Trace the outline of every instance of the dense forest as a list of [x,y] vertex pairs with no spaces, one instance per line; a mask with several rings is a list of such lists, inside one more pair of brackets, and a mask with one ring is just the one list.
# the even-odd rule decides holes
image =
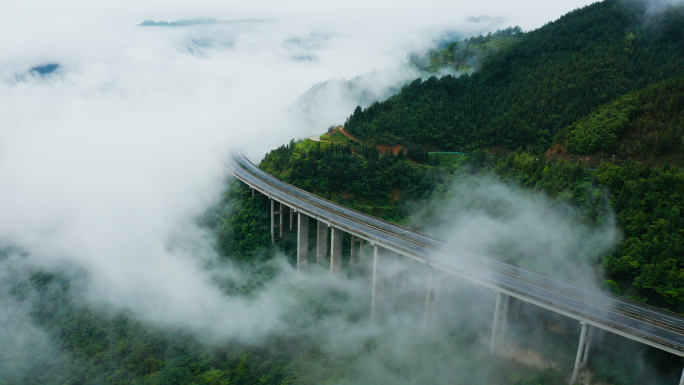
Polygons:
[[[381,156],[375,149],[367,146],[335,145],[325,148],[319,145],[307,150],[293,141],[288,145],[284,145],[268,154],[262,163],[262,167],[273,174],[303,189],[314,192],[328,199],[340,202],[361,211],[389,220],[399,221],[404,214],[400,213],[399,199],[426,199],[443,176],[426,165],[418,164],[402,152],[395,156],[390,152]],[[427,159],[427,154],[422,153]]]
[[403,87],[400,93],[383,102],[376,103],[364,110],[358,108],[347,120],[345,127],[347,131],[365,141],[375,141],[382,144],[418,144],[439,150],[455,151],[472,144],[478,149],[499,144],[514,148],[530,146],[542,151],[551,146],[557,133],[604,104],[615,101],[622,96],[659,82],[684,75],[684,25],[681,7],[654,19],[644,20],[646,3],[607,0],[573,12],[537,30],[521,34],[515,43],[486,60],[479,71],[471,75],[435,77],[415,81]]
[[579,154],[602,154],[605,158],[611,154],[617,154],[622,158],[640,159],[644,160],[664,158],[675,164],[681,164],[684,157],[684,78],[669,80],[652,85],[643,90],[625,95],[613,102],[599,108],[590,114],[569,126],[566,135],[562,133],[558,136],[564,140],[569,151]]
[[[414,81],[388,100],[365,109],[357,108],[346,122],[345,130],[366,143],[393,145],[400,144],[413,149],[470,152],[474,149],[489,149],[493,158],[484,155],[487,151],[474,151],[470,164],[479,156],[488,171],[503,179],[571,202],[585,211],[589,221],[598,225],[602,220],[595,206],[609,203],[623,237],[614,251],[595,263],[603,269],[608,279],[604,286],[637,299],[680,312],[684,311],[681,290],[684,284],[679,278],[683,267],[683,224],[680,212],[684,191],[684,95],[684,7],[672,7],[662,14],[645,16],[647,6],[644,2],[607,0],[573,12],[535,31],[506,33],[498,39],[514,36],[516,41],[486,60],[478,73],[459,77],[447,76]],[[429,191],[412,191],[418,184],[397,182],[392,187],[407,190],[406,201],[431,195]],[[412,159],[411,166],[431,168],[436,161]],[[449,56],[457,44],[434,54],[433,61]],[[434,182],[437,171],[431,169],[421,175],[431,175]],[[286,175],[292,183],[311,184]],[[400,202],[396,204],[398,213],[406,213]],[[293,161],[291,167],[302,168]],[[435,187],[422,183],[422,188]]]
[[[511,185],[542,193],[551,199],[577,208],[581,221],[597,228],[614,219],[621,236],[614,248],[605,254],[580,253],[572,263],[593,265],[603,278],[598,284],[604,290],[679,313],[684,312],[684,218],[681,213],[684,196],[684,144],[682,90],[684,71],[684,9],[679,7],[656,17],[644,18],[644,3],[605,1],[574,12],[538,30],[527,33],[508,34],[515,38],[496,54],[484,57],[481,72],[459,77],[447,76],[415,81],[403,87],[399,94],[365,109],[357,108],[345,123],[345,130],[360,141],[322,148],[295,142],[268,153],[261,167],[295,185],[354,208],[400,223],[409,223],[416,207],[433,204],[437,213],[451,186],[469,175],[493,177]],[[457,64],[458,42],[431,54],[423,65],[437,67]],[[501,250],[499,257],[561,276],[565,273],[539,261],[527,261],[522,255],[505,255],[511,250]],[[375,145],[403,145],[398,155],[376,150]],[[427,155],[427,151],[444,150],[452,152]],[[617,383],[630,383],[613,378]]]

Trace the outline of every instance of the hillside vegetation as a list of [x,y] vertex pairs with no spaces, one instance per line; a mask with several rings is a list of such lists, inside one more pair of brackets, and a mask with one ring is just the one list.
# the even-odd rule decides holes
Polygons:
[[441,177],[438,173],[431,172],[430,166],[413,163],[405,154],[393,155],[389,153],[381,156],[375,148],[364,146],[353,146],[335,145],[324,147],[307,148],[299,143],[292,142],[269,153],[260,165],[265,170],[301,188],[384,219],[398,221],[407,214],[401,214],[402,207],[399,201],[425,198],[435,187]]
[[[684,175],[683,164],[684,122],[684,7],[673,7],[667,12],[646,19],[644,3],[609,0],[572,12],[534,32],[509,34],[517,41],[490,57],[478,72],[469,76],[419,79],[405,86],[399,94],[364,110],[358,107],[346,122],[345,130],[367,144],[404,144],[409,150],[407,154],[379,156],[373,147],[354,145],[320,150],[299,148],[293,143],[270,153],[261,164],[265,169],[302,188],[384,218],[400,222],[406,221],[413,207],[442,199],[446,187],[462,173],[494,175],[511,183],[539,191],[580,208],[587,223],[598,227],[610,217],[608,210],[614,212],[622,238],[611,254],[589,261],[605,275],[604,289],[678,312],[684,311]],[[542,155],[557,140],[573,154],[602,156],[610,160],[592,168],[581,160]],[[476,151],[465,158],[456,156],[445,163],[445,156],[427,155],[425,149],[465,151],[497,145],[508,147],[508,156]],[[447,57],[449,52],[434,53],[434,57]]]
[[599,108],[590,114],[569,126],[567,134],[561,136],[565,141],[568,151],[579,154],[617,154],[622,158],[637,158],[642,159],[663,158],[675,163],[681,163],[684,158],[684,78],[667,80],[650,86],[643,90],[626,95],[613,102]]
[[502,144],[512,149],[529,146],[543,151],[553,144],[555,134],[605,104],[646,87],[684,74],[684,10],[680,7],[648,22],[644,21],[645,3],[607,0],[570,13],[539,29],[519,36],[517,43],[486,60],[479,72],[459,77],[447,76],[415,81],[403,87],[400,93],[381,103],[376,103],[365,109],[357,108],[347,120],[345,130],[361,139],[390,145],[400,143],[406,145],[414,143],[436,149],[457,151],[463,146],[474,144],[476,148]]

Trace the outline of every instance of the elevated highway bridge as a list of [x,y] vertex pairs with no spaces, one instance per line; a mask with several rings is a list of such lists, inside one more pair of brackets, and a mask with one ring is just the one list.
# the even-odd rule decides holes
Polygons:
[[[329,260],[331,273],[339,273],[342,266],[342,232],[352,235],[352,260],[354,256],[354,242],[365,242],[373,246],[373,274],[370,310],[371,318],[376,319],[379,309],[378,281],[381,273],[378,266],[381,262],[379,254],[382,249],[390,250],[426,265],[429,271],[426,292],[424,326],[432,316],[436,287],[433,274],[439,273],[456,276],[495,291],[497,296],[494,312],[494,321],[490,349],[494,353],[498,340],[505,334],[509,302],[511,297],[578,320],[581,325],[580,339],[574,368],[570,383],[575,383],[579,372],[586,365],[594,329],[602,329],[679,356],[684,358],[684,317],[628,299],[581,287],[468,250],[405,227],[394,224],[337,204],[297,188],[270,175],[257,167],[240,153],[233,153],[224,160],[224,165],[234,176],[256,191],[271,198],[271,234],[273,240],[282,237],[286,222],[285,211],[289,212],[290,228],[296,219],[297,237],[297,268],[303,270],[308,267],[308,234],[309,218],[315,219],[318,225],[316,256],[318,262]],[[678,384],[684,385],[684,372]],[[328,246],[328,228],[332,234]]]

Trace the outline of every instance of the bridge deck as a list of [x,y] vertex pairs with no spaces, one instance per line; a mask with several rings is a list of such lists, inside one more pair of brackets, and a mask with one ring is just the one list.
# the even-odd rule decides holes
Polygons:
[[257,167],[241,154],[232,154],[224,163],[228,170],[252,188],[309,216],[383,247],[395,251],[440,270],[463,278],[592,325],[684,357],[684,317],[631,300],[576,286],[451,244],[408,228],[387,222],[329,201],[290,185],[270,175]]

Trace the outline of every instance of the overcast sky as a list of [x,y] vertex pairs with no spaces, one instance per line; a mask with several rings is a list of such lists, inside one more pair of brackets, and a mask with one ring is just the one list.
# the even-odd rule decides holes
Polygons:
[[[205,234],[193,227],[190,220],[221,195],[222,169],[218,157],[229,147],[241,147],[256,161],[269,150],[289,140],[323,132],[328,126],[306,126],[291,120],[293,102],[315,83],[401,66],[410,51],[427,48],[446,31],[481,32],[518,25],[529,31],[589,2],[583,0],[567,1],[530,0],[516,1],[316,1],[51,1],[0,1],[0,213],[0,242],[14,242],[32,252],[32,263],[50,267],[68,261],[89,273],[94,297],[144,313],[168,316],[168,310],[185,306],[213,308],[221,300],[195,261],[196,253],[206,243]],[[173,28],[135,26],[145,20],[213,19],[219,23]],[[59,70],[47,77],[28,72],[31,67],[53,62],[61,64]],[[169,250],[171,239],[186,241],[188,246]],[[330,113],[343,118],[351,112],[345,108]],[[203,288],[196,293],[186,291],[191,287]]]
[[[42,0],[29,0],[20,2],[5,2],[2,6],[3,10],[1,18],[3,27],[21,25],[40,29],[48,25],[67,25],[84,26],[90,23],[134,24],[141,19],[160,19],[173,20],[195,18],[216,18],[229,19],[252,18],[268,18],[282,20],[293,20],[315,26],[342,29],[344,24],[372,23],[377,30],[393,31],[436,26],[460,22],[464,17],[472,15],[479,16],[505,17],[525,29],[536,28],[574,9],[592,3],[579,0],[559,0],[552,2],[537,0],[521,0],[514,2],[501,0],[463,1],[428,0],[409,2],[351,0],[346,2],[328,1],[314,2],[302,0],[290,1],[257,0],[249,2],[227,1],[189,1],[185,0],[107,1],[94,2],[66,0],[58,3]],[[398,22],[402,25],[391,25]]]

